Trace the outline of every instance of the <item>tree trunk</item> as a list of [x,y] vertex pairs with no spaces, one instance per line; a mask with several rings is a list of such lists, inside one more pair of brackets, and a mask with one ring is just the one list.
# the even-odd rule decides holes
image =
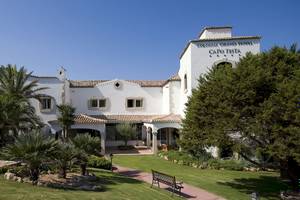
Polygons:
[[86,171],[87,166],[85,162],[84,164],[82,164],[80,165],[81,169],[81,175],[85,176],[87,173],[87,169]]
[[299,189],[300,170],[300,165],[291,157],[286,160],[281,160],[280,163],[280,177],[283,179],[289,179],[293,190],[296,191],[300,190]]
[[292,186],[293,190],[298,191],[299,187],[298,182],[299,184],[300,174],[300,166],[293,158],[289,158],[288,161],[287,170],[289,178],[291,181]]
[[66,173],[67,169],[64,165],[64,167],[61,167],[59,172],[59,176],[60,178],[64,178],[65,180],[66,176]]
[[67,142],[68,136],[68,128],[65,128],[65,139]]
[[30,178],[31,180],[33,185],[36,185],[39,177],[39,168],[34,168],[30,169]]
[[125,146],[127,146],[128,140],[123,141],[125,142]]

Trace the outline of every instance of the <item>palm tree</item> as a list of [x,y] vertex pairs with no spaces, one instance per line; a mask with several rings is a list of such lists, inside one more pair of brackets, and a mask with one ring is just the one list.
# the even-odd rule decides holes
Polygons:
[[18,131],[22,131],[34,129],[38,127],[42,126],[42,124],[39,118],[35,113],[35,111],[33,107],[27,102],[22,99],[18,98],[15,96],[5,94],[0,96],[0,147],[4,145],[6,141],[11,139],[9,132],[10,132],[10,129],[15,136]]
[[22,134],[16,137],[15,142],[5,147],[2,152],[3,156],[10,160],[19,161],[26,164],[30,171],[30,178],[33,184],[36,184],[39,177],[40,171],[40,166],[48,160],[50,156],[52,156],[55,151],[57,146],[57,142],[53,139],[47,137],[39,132],[33,132],[26,134]]
[[68,132],[71,126],[72,125],[76,122],[74,122],[75,114],[75,108],[70,105],[64,104],[60,104],[62,105],[57,105],[58,110],[60,114],[60,117],[59,115],[58,120],[62,128],[62,136],[63,140],[67,139],[68,137]]
[[38,83],[37,85],[38,80],[30,80],[30,77],[32,77],[32,72],[28,73],[26,69],[22,67],[18,70],[16,66],[17,65],[12,65],[8,64],[7,66],[1,65],[0,70],[0,95],[4,94],[8,94],[14,96],[16,96],[23,99],[36,98],[38,99],[38,95],[37,92],[48,88],[45,87],[38,87]]
[[74,145],[71,143],[59,143],[58,148],[57,148],[55,153],[53,156],[54,162],[55,160],[58,165],[58,166],[60,169],[59,176],[63,178],[66,178],[67,171],[72,165],[75,161],[78,156],[78,152]]
[[298,49],[298,47],[297,43],[295,43],[291,45],[289,49],[290,52],[295,53],[300,53],[300,49]]
[[86,175],[86,171],[88,159],[88,155],[94,154],[95,155],[99,155],[101,151],[101,140],[97,137],[93,137],[88,134],[80,134],[78,135],[72,139],[72,142],[76,148],[77,148],[80,153],[79,155],[78,153],[78,158],[80,165],[81,169],[81,173],[82,175]]
[[32,73],[27,73],[26,69],[23,67],[18,70],[15,65],[9,65],[5,66],[1,65],[0,68],[0,126],[0,130],[1,144],[3,145],[6,141],[2,138],[6,138],[8,132],[12,131],[16,133],[21,130],[34,128],[43,125],[37,116],[36,116],[34,108],[30,105],[29,98],[38,98],[38,94],[35,93],[47,88],[37,88],[37,80],[31,81],[30,78]]

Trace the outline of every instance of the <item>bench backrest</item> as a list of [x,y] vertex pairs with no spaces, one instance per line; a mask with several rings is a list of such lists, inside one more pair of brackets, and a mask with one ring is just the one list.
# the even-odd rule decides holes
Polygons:
[[176,183],[176,181],[175,176],[171,176],[163,173],[152,170],[152,175],[154,180],[159,180],[159,182],[161,182],[167,185],[175,185]]

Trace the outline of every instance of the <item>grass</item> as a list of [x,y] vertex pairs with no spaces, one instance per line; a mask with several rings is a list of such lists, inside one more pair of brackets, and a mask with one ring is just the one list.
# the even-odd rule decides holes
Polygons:
[[167,161],[155,156],[114,156],[114,164],[126,167],[137,169],[148,172],[152,169],[176,176],[176,178],[194,186],[199,187],[223,197],[229,200],[250,200],[250,194],[255,191],[260,193],[261,199],[279,199],[278,197],[280,190],[286,189],[286,185],[281,182],[278,177],[278,173],[272,172],[251,172],[237,171],[221,170],[199,169],[180,165]]
[[4,180],[1,174],[0,183],[0,200],[9,200],[14,199],[19,200],[23,199],[38,200],[50,199],[61,200],[72,200],[76,199],[85,200],[93,200],[110,199],[108,200],[121,199],[131,200],[148,199],[150,200],[155,199],[174,199],[169,192],[155,188],[150,188],[150,185],[133,179],[128,178],[102,170],[95,170],[92,172],[101,178],[102,185],[104,185],[104,192],[92,192],[73,190],[54,189],[45,187],[32,186],[31,184],[23,183],[19,183],[11,181]]

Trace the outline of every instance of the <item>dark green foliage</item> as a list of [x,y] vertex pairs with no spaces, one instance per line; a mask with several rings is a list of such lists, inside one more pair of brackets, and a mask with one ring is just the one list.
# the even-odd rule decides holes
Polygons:
[[62,142],[57,145],[57,147],[55,153],[52,158],[57,164],[60,170],[60,171],[59,175],[63,178],[66,178],[66,175],[68,168],[69,170],[76,160],[76,159],[78,156],[78,152],[74,145],[71,143],[62,143]]
[[244,170],[244,168],[249,166],[248,162],[243,161],[231,160],[233,159],[228,160],[224,160],[212,158],[211,154],[205,153],[201,155],[203,156],[194,157],[186,152],[172,151],[173,150],[165,152],[161,152],[160,151],[159,156],[168,158],[168,160],[179,164],[184,165],[196,167],[203,169],[208,169],[206,168],[213,169],[224,169],[231,170],[240,171]]
[[0,95],[5,94],[13,96],[15,96],[20,99],[38,98],[38,94],[36,92],[43,90],[48,88],[38,88],[38,83],[37,85],[38,80],[30,80],[30,78],[32,74],[32,72],[28,73],[26,69],[23,66],[19,69],[17,69],[16,65],[11,65],[9,64],[5,66],[1,64],[0,71]]
[[101,141],[99,137],[92,137],[88,133],[84,134],[79,134],[72,138],[72,142],[75,146],[77,148],[82,150],[88,154],[90,154],[99,155],[101,152]]
[[111,168],[111,162],[106,159],[104,158],[106,157],[100,157],[92,155],[90,156],[89,157],[88,162],[88,166],[90,167],[103,169],[110,170]]
[[16,174],[18,177],[22,177],[22,178],[26,177],[30,177],[30,169],[29,171],[28,167],[24,166],[20,166],[22,165],[18,166],[9,167],[9,171],[12,173]]
[[21,162],[25,163],[30,172],[30,177],[34,184],[38,180],[40,173],[40,168],[42,164],[50,160],[57,148],[57,142],[54,140],[43,135],[39,132],[32,132],[30,133],[22,134],[15,138],[15,142],[6,146],[1,152],[4,157],[9,160],[21,161]]
[[[300,176],[300,112],[298,106],[300,98],[300,55],[293,46],[290,50],[283,48],[276,47],[267,52],[255,55],[249,54],[242,58],[234,69],[228,66],[218,67],[214,67],[210,72],[199,79],[199,85],[194,91],[187,104],[186,117],[183,121],[182,137],[181,144],[184,150],[190,151],[195,147],[203,149],[210,146],[226,146],[237,152],[245,159],[261,167],[266,167],[279,168],[288,172],[288,177],[295,185]],[[254,155],[260,160],[254,160]]]
[[100,138],[96,137],[93,137],[88,134],[80,134],[78,135],[72,139],[72,142],[77,149],[78,150],[77,159],[78,162],[81,168],[81,173],[82,175],[86,175],[86,170],[88,159],[88,155],[100,155],[101,151],[101,142]]
[[5,174],[8,170],[8,168],[6,167],[1,167],[0,170],[0,174]]
[[62,105],[57,105],[58,110],[60,115],[57,117],[58,121],[62,128],[62,139],[64,140],[68,139],[68,133],[71,126],[72,125],[76,122],[74,121],[75,115],[75,111],[76,109],[70,105],[64,104],[60,104]]
[[3,66],[3,64],[0,68],[0,132],[0,147],[13,141],[13,136],[19,131],[25,131],[42,126],[42,124],[39,118],[35,113],[34,108],[30,104],[29,99],[34,98],[38,99],[36,92],[40,91],[47,88],[37,88],[37,80],[30,80],[31,73],[27,73],[26,69],[23,67],[19,69],[14,65]]
[[126,146],[127,146],[127,142],[132,138],[136,135],[136,127],[133,125],[128,123],[124,123],[122,124],[118,124],[116,127],[117,130],[121,136],[124,141],[125,145]]

